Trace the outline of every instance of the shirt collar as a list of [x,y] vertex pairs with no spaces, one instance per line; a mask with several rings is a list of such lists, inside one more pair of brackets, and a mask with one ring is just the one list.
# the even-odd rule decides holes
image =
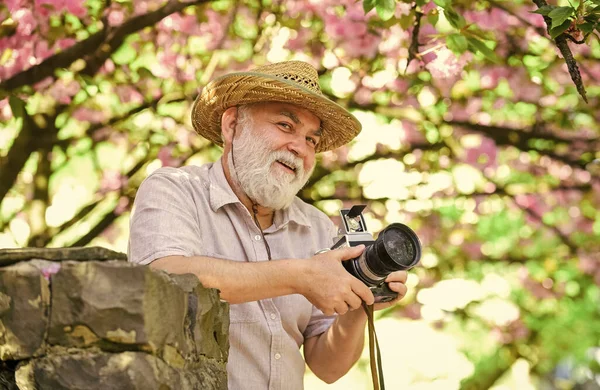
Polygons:
[[231,188],[225,176],[221,159],[220,157],[211,167],[209,171],[209,199],[211,208],[215,213],[223,206],[227,204],[236,203],[242,204]]
[[[217,212],[220,208],[227,204],[238,203],[244,207],[240,200],[234,193],[225,176],[221,157],[210,167],[209,174],[209,200],[212,211]],[[296,197],[289,207],[283,210],[275,210],[274,225],[275,230],[281,229],[291,222],[311,228],[310,222],[305,214],[299,206],[302,201]]]

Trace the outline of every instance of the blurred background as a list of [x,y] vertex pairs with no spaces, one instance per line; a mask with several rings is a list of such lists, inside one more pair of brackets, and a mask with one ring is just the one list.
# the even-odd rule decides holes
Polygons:
[[[319,71],[324,94],[352,111],[363,124],[363,131],[350,145],[321,155],[313,177],[299,196],[336,219],[340,208],[367,203],[367,226],[375,233],[392,222],[403,222],[419,233],[424,249],[420,265],[409,273],[409,293],[397,307],[379,313],[376,321],[388,389],[599,389],[600,383],[600,58],[599,1],[532,1],[258,0],[86,0],[6,0],[0,6],[0,248],[29,247],[102,246],[126,253],[130,208],[141,181],[156,168],[213,162],[222,151],[194,133],[190,123],[190,106],[202,86],[218,75],[282,60],[297,59],[312,63]],[[339,382],[328,386],[306,371],[306,389],[366,389],[371,387],[367,355]]]

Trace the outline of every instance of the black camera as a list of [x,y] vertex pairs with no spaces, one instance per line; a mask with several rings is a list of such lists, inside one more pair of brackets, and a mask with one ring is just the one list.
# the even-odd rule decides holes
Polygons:
[[403,270],[408,270],[418,264],[421,256],[421,244],[415,232],[406,225],[399,223],[392,223],[380,232],[376,240],[367,230],[365,221],[362,212],[366,205],[356,205],[349,209],[342,209],[340,213],[342,222],[340,228],[341,238],[330,248],[353,247],[364,243],[365,249],[359,257],[342,262],[347,271],[367,285],[374,294],[375,302],[387,302],[397,298],[397,293],[391,290],[385,282],[386,277],[393,272]]

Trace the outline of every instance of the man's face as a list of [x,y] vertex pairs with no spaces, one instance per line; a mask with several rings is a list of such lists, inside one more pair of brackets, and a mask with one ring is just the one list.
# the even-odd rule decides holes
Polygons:
[[254,201],[263,206],[275,209],[283,209],[290,205],[298,191],[306,184],[315,166],[315,148],[320,139],[320,120],[309,111],[290,104],[278,103],[261,103],[238,111],[238,122],[236,128],[236,136],[233,141],[233,147],[228,160],[230,170],[243,191]]

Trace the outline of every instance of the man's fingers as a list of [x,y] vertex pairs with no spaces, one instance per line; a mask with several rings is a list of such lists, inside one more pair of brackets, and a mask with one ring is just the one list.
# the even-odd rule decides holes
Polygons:
[[350,310],[355,310],[361,307],[362,305],[362,301],[358,296],[353,294],[353,295],[349,297],[346,299],[346,303],[348,304]]
[[352,291],[363,301],[368,305],[372,305],[374,302],[374,297],[370,289],[363,283],[357,279],[356,279],[352,285]]
[[359,256],[364,251],[365,247],[366,246],[362,244],[355,247],[347,247],[338,249],[337,253],[338,257],[339,260],[343,261],[355,258]]
[[404,283],[407,281],[407,277],[408,275],[407,271],[397,271],[390,273],[385,280],[385,281],[389,283],[394,282],[399,282]]
[[400,296],[404,296],[407,292],[407,287],[404,283],[398,282],[390,282],[389,285],[390,289],[393,291],[397,292],[399,295]]
[[335,312],[340,315],[343,315],[348,312],[349,308],[349,306],[344,302],[335,306]]

